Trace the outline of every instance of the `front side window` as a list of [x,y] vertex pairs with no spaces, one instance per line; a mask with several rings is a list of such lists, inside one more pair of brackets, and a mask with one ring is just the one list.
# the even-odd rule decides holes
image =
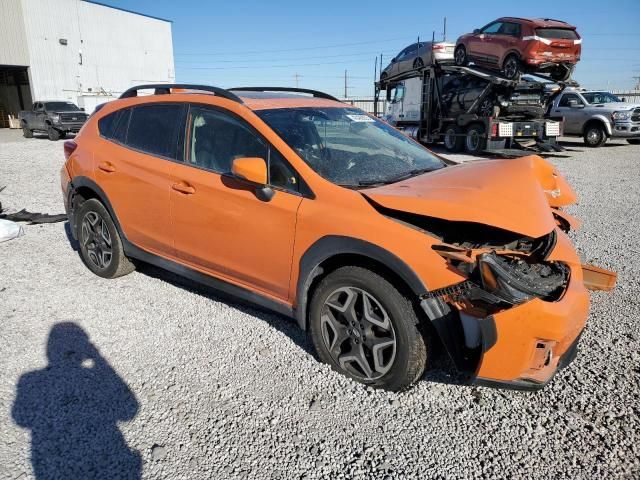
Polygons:
[[280,154],[241,120],[217,110],[199,107],[192,107],[190,111],[188,133],[188,144],[187,163],[202,168],[224,174],[231,173],[232,161],[237,158],[255,157],[264,159],[268,166],[268,181],[271,186],[295,192],[299,192],[299,178],[297,173]]
[[129,122],[126,142],[126,146],[154,155],[174,159],[176,158],[178,126],[182,118],[183,104],[149,104],[133,108]]
[[499,32],[502,26],[502,22],[495,22],[491,24],[482,29],[481,33],[488,34],[495,34]]
[[583,103],[579,97],[575,94],[567,94],[565,95],[564,95],[559,104],[560,107],[570,107],[573,100],[574,101],[578,103],[576,104],[582,105]]
[[333,183],[349,187],[360,187],[386,183],[390,183],[444,167],[444,163],[429,151],[385,123],[355,108],[332,107],[328,108],[303,107],[266,110],[256,112],[305,162],[319,174]]
[[71,102],[46,102],[45,107],[46,111],[53,112],[76,111],[82,111],[76,105]]

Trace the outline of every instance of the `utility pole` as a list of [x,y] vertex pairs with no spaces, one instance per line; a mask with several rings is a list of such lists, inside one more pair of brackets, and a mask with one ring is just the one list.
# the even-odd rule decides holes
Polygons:
[[443,35],[443,42],[446,42],[447,23],[447,17],[444,17]]
[[347,77],[347,71],[345,68],[344,75],[344,98],[345,100],[348,96],[348,92]]
[[295,87],[298,88],[299,88],[299,79],[302,76],[296,73],[294,75]]

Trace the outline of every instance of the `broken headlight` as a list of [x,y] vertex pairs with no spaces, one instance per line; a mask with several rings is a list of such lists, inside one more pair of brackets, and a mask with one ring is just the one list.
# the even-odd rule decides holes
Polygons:
[[477,270],[480,283],[483,289],[510,304],[521,304],[536,297],[549,301],[556,300],[562,295],[568,278],[569,270],[564,264],[557,262],[528,263],[523,259],[498,255],[494,252],[481,254],[477,258]]

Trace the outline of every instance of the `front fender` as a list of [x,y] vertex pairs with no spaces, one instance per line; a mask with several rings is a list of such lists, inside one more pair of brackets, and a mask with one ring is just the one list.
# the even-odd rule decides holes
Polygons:
[[314,279],[322,273],[322,263],[332,257],[343,254],[353,254],[360,255],[380,263],[392,271],[405,282],[417,297],[426,293],[427,289],[416,273],[402,260],[392,253],[376,245],[360,239],[350,237],[329,235],[321,238],[314,243],[301,257],[296,292],[296,318],[300,327],[305,330],[307,326],[306,314],[308,302],[308,291]]
[[603,125],[608,136],[612,136],[612,129],[610,121],[607,117],[601,114],[599,114],[592,116],[583,126],[583,135],[585,129],[588,124],[594,122],[592,121],[597,121],[603,124]]

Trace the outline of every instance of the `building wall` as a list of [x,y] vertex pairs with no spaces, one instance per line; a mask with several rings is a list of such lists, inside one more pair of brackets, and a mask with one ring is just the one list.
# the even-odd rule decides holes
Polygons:
[[22,5],[21,0],[0,0],[0,65],[8,65],[25,66],[29,65],[29,58],[26,39],[25,25],[23,19]]
[[[21,4],[28,47],[29,71],[33,99],[69,99],[91,111],[95,105],[116,96],[131,86],[146,82],[174,82],[175,76],[171,30],[172,23],[80,0],[20,0]],[[60,44],[60,39],[66,39],[66,45]]]

